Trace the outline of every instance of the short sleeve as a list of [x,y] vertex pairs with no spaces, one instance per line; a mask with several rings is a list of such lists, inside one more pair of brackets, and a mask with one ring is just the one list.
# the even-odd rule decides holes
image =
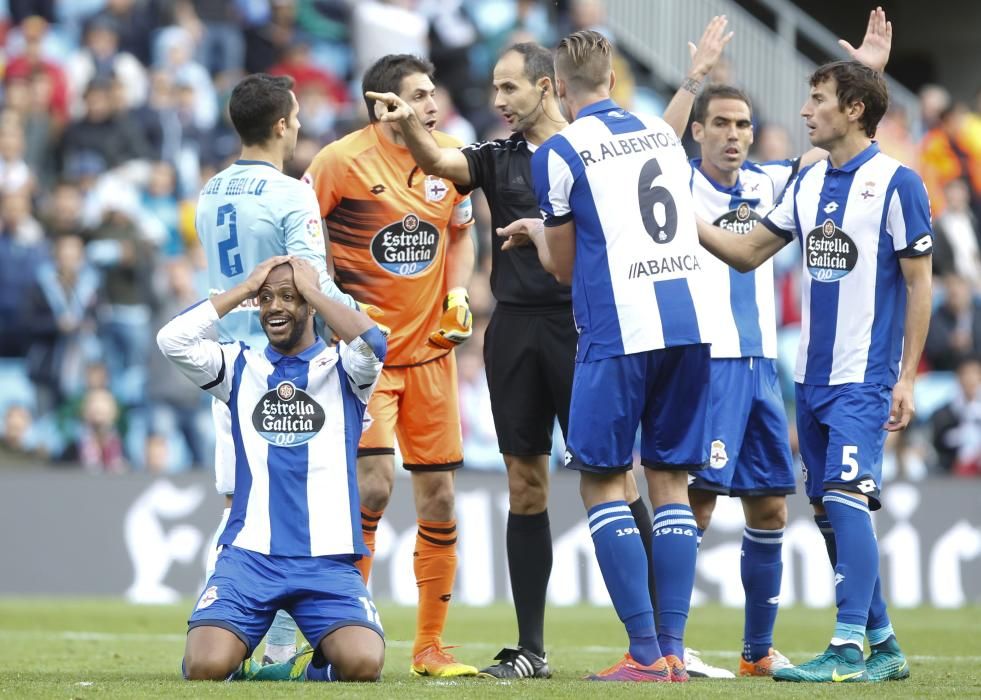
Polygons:
[[784,191],[797,175],[800,164],[800,158],[772,161],[762,163],[758,163],[757,166],[773,183],[774,188],[773,191],[775,196],[779,196]]
[[319,208],[320,218],[325,218],[337,205],[341,198],[337,184],[343,182],[347,167],[340,157],[337,149],[329,145],[320,151],[314,159],[300,180],[311,187],[314,194],[314,198]]
[[894,249],[900,257],[914,257],[933,253],[933,234],[930,207],[926,189],[922,181],[917,174],[908,168],[900,167],[895,174],[888,190],[888,210],[886,222],[887,233],[892,237]]
[[786,187],[781,195],[774,208],[763,218],[762,223],[774,234],[788,241],[792,241],[797,233],[795,210],[795,203],[796,187]]
[[576,161],[569,162],[569,150],[572,158],[579,158],[568,144],[560,135],[546,141],[532,156],[532,175],[539,208],[547,226],[559,226],[573,219],[570,202],[575,176],[573,165]]

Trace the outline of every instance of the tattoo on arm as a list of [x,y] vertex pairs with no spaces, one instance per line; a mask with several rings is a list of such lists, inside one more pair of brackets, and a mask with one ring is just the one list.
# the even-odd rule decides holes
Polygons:
[[686,78],[683,82],[681,87],[692,94],[697,95],[701,86],[701,82],[692,78]]

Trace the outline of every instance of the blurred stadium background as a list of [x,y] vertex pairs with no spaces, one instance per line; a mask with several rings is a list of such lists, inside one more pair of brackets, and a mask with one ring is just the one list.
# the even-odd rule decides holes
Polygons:
[[[843,0],[390,0],[0,0],[0,518],[0,596],[111,596],[137,603],[172,604],[199,591],[203,552],[222,506],[212,487],[210,414],[201,392],[177,378],[152,345],[156,331],[172,314],[204,295],[203,259],[192,227],[199,184],[237,155],[239,145],[225,115],[226,98],[239,75],[260,70],[296,78],[303,130],[290,173],[297,177],[323,144],[365,123],[359,75],[381,53],[408,52],[427,55],[437,66],[442,128],[466,142],[500,136],[507,130],[491,108],[489,76],[498,51],[517,40],[535,40],[550,46],[570,30],[588,27],[605,32],[618,43],[616,99],[625,106],[660,113],[687,67],[686,41],[696,39],[712,14],[727,14],[736,36],[714,79],[743,86],[755,100],[755,160],[773,160],[797,154],[806,144],[798,115],[810,68],[841,54],[836,37],[859,43],[871,5]],[[882,3],[896,28],[889,72],[892,107],[878,131],[882,149],[919,171],[928,185],[937,231],[935,313],[917,391],[917,423],[887,443],[884,509],[876,516],[887,594],[895,608],[965,608],[976,618],[981,596],[981,87],[981,4],[901,2]],[[461,604],[483,606],[508,599],[503,537],[507,498],[482,366],[481,338],[494,302],[489,292],[489,215],[477,196],[479,266],[470,291],[477,327],[473,339],[458,350],[466,467],[458,476],[462,558],[456,597]],[[608,603],[584,524],[575,479],[556,469],[552,505],[556,555],[549,600],[555,606]],[[792,497],[782,604],[821,608],[833,604],[832,578],[804,496]],[[741,519],[738,504],[722,502],[699,557],[696,604],[740,605],[742,595],[736,572]],[[373,585],[379,600],[410,606],[416,598],[410,571],[413,514],[402,482],[379,533],[379,560]],[[799,325],[797,246],[789,246],[777,260],[781,359],[790,412],[790,374]],[[30,622],[6,625],[3,614],[0,633],[5,640]]]

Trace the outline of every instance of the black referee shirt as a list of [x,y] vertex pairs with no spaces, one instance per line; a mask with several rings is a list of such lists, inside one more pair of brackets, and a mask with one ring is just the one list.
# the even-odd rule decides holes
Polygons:
[[540,264],[536,249],[533,245],[502,251],[504,239],[496,235],[496,229],[507,225],[520,218],[541,217],[531,178],[531,151],[523,134],[515,133],[508,138],[473,144],[463,148],[462,152],[468,160],[471,180],[470,188],[458,187],[461,192],[482,187],[488,201],[491,213],[492,245],[491,291],[498,302],[525,307],[553,307],[571,304],[571,288],[558,283]]

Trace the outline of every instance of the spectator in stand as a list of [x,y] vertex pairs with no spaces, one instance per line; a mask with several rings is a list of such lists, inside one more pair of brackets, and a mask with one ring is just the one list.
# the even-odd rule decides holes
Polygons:
[[0,193],[15,191],[22,191],[32,192],[34,188],[34,179],[29,167],[24,159],[25,135],[20,116],[15,112],[7,110],[0,114]]
[[946,108],[940,115],[938,124],[927,132],[921,145],[920,172],[929,193],[932,212],[935,217],[942,214],[946,206],[943,190],[948,183],[956,179],[965,179],[970,183],[971,205],[976,217],[981,213],[981,136],[966,128],[968,111],[963,103],[954,103]]
[[82,154],[92,154],[101,158],[109,170],[133,160],[150,159],[151,150],[138,124],[129,114],[116,112],[113,104],[112,81],[97,77],[87,87],[85,93],[85,115],[69,124],[62,139],[59,151],[59,161],[64,168],[75,158]]
[[928,84],[922,87],[919,92],[919,98],[921,121],[919,132],[915,135],[922,139],[928,131],[934,128],[939,124],[941,114],[951,105],[951,97],[949,91],[940,85]]
[[28,338],[25,328],[26,319],[22,312],[25,291],[33,285],[37,271],[46,256],[46,247],[41,226],[32,215],[30,197],[26,190],[21,190],[0,194],[0,357],[23,357],[28,348]]
[[[173,436],[177,430],[183,438],[191,458],[192,468],[199,468],[211,463],[213,456],[213,438],[209,440],[207,433],[212,431],[210,404],[204,400],[205,394],[190,382],[176,381],[173,366],[161,352],[151,352],[148,359],[147,374],[147,395],[149,406],[150,432]],[[169,260],[155,276],[155,291],[153,320],[144,331],[154,337],[159,329],[182,311],[200,300],[201,296],[194,283],[193,270],[188,259],[181,256]]]
[[225,78],[234,79],[240,75],[244,66],[245,47],[240,26],[238,13],[233,3],[226,0],[175,0],[173,7],[173,19],[193,37],[196,47],[195,59],[213,75],[225,74]]
[[85,364],[94,345],[95,311],[99,281],[96,272],[87,265],[82,239],[75,235],[63,235],[54,241],[53,261],[43,263],[37,270],[36,279],[27,289],[22,318],[29,342],[27,357],[28,375],[36,385],[38,410],[41,416],[53,411],[81,384]]
[[25,19],[20,26],[24,41],[23,52],[11,58],[5,67],[5,81],[21,78],[28,78],[39,73],[47,76],[52,86],[47,107],[57,123],[62,124],[67,120],[69,103],[68,84],[64,71],[61,66],[45,57],[42,45],[49,26],[47,20],[39,16],[32,16]]
[[177,112],[175,87],[172,74],[164,69],[155,69],[150,73],[148,97],[144,104],[133,110],[132,117],[140,127],[145,139],[149,144],[152,158],[175,163],[179,156],[182,139],[182,127]]
[[71,99],[70,109],[74,117],[81,117],[85,111],[83,95],[87,86],[96,78],[111,80],[116,77],[122,87],[126,109],[135,109],[146,101],[148,89],[147,68],[133,55],[119,49],[119,32],[116,20],[107,15],[99,15],[88,21],[83,38],[83,44],[71,57],[66,66]]
[[882,151],[914,170],[919,170],[920,146],[914,139],[910,129],[909,116],[903,106],[898,104],[892,104],[879,124],[876,131],[876,139],[879,143]]
[[105,389],[93,389],[86,394],[82,406],[82,424],[75,440],[62,455],[62,461],[77,462],[89,471],[119,474],[128,470],[129,466],[123,448],[123,440],[117,424],[120,412],[118,403],[112,393]]
[[947,205],[944,213],[935,219],[935,247],[933,256],[934,274],[941,275],[956,273],[965,279],[975,294],[981,293],[981,229],[970,207],[970,195],[967,183],[962,179],[955,179],[946,185],[944,192]]
[[33,417],[30,411],[25,405],[15,404],[8,407],[4,415],[3,426],[3,432],[0,436],[0,465],[7,466],[30,466],[46,459],[46,452],[38,445],[33,429]]
[[268,21],[248,28],[245,32],[245,69],[247,73],[267,72],[270,67],[280,61],[289,46],[302,38],[296,26],[297,0],[271,0],[271,13]]
[[193,125],[204,132],[211,129],[217,121],[219,115],[217,93],[211,77],[206,68],[194,60],[194,39],[188,31],[178,26],[170,26],[161,30],[155,41],[155,57],[154,68],[169,71],[176,83],[190,86],[194,91],[193,108]]
[[753,150],[751,157],[755,162],[762,163],[790,159],[796,155],[791,145],[790,135],[786,127],[778,124],[771,123],[761,126],[754,138]]
[[145,66],[151,63],[150,47],[152,34],[159,25],[159,16],[158,7],[163,4],[163,0],[106,0],[105,7],[98,16],[113,18],[119,31],[119,49],[133,55]]
[[933,442],[941,469],[946,473],[958,476],[981,476],[981,356],[971,355],[962,358],[957,367],[958,390],[952,401],[934,413],[931,420]]
[[964,278],[956,274],[949,274],[942,280],[945,291],[943,302],[933,313],[925,347],[925,357],[934,370],[949,371],[955,369],[963,357],[981,354],[981,301],[973,295],[970,287]]
[[[292,42],[284,48],[279,60],[265,71],[272,75],[290,75],[294,80],[294,92],[298,95],[305,92],[310,86],[317,86],[338,108],[350,106],[351,101],[347,87],[339,77],[313,62],[310,43],[301,39]],[[307,129],[307,115],[308,107],[305,101],[299,99],[304,115],[303,128]]]
[[179,204],[176,189],[176,174],[172,164],[162,161],[157,161],[151,165],[148,182],[141,192],[140,207],[145,215],[158,219],[165,235],[159,251],[166,260],[179,255],[184,251],[184,244],[179,232],[178,221]]

